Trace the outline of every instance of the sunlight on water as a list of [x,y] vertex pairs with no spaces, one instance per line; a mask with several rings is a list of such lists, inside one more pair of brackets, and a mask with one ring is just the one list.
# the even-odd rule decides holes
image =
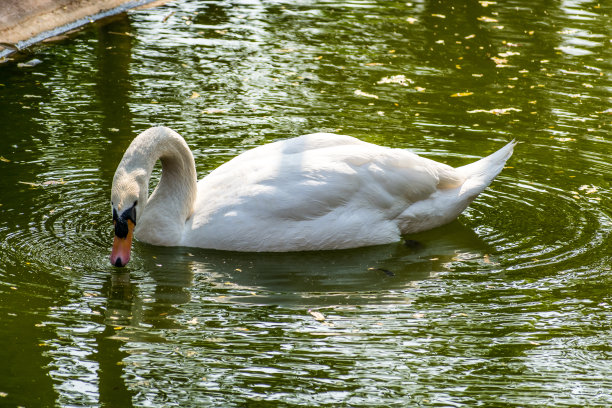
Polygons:
[[[0,376],[1,406],[417,406],[604,406],[612,404],[610,359],[612,190],[611,183],[609,7],[603,2],[568,1],[542,5],[527,1],[463,3],[459,2],[305,1],[178,1],[156,8],[138,11],[32,51],[43,63],[27,69],[11,63],[0,66],[0,252],[0,357],[5,368]],[[131,264],[121,272],[108,263],[113,230],[109,199],[113,171],[132,138],[147,127],[164,124],[183,134],[195,156],[199,178],[250,147],[310,132],[339,132],[380,144],[406,149],[458,167],[491,153],[513,138],[520,142],[503,172],[455,223],[406,238],[407,242],[345,251],[277,254],[246,254],[187,248],[162,248],[135,242]]]

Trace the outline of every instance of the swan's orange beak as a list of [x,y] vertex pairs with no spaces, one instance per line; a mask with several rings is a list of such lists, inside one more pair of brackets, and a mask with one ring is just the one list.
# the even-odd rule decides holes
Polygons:
[[[130,261],[131,246],[134,228],[135,224],[129,219],[125,221],[121,220],[114,220],[115,228],[115,234],[113,246],[110,258],[111,264],[117,267],[123,267]],[[117,225],[124,223],[128,225]]]

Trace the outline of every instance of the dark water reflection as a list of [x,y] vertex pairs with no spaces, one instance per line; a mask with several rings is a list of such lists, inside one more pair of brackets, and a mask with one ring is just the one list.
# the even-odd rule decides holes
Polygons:
[[[605,2],[561,1],[462,2],[448,1],[362,1],[175,1],[162,8],[139,11],[33,52],[43,63],[27,70],[10,63],[0,67],[0,406],[611,406],[611,204],[610,73],[609,7]],[[160,248],[137,243],[128,269],[119,271],[107,264],[112,232],[107,198],[114,169],[133,135],[153,124],[168,124],[184,135],[194,152],[200,177],[242,151],[265,142],[315,131],[343,132],[376,143],[405,148],[457,166],[488,154],[513,137],[522,143],[496,182],[454,224],[407,238],[410,242],[355,250],[288,254],[245,254],[186,248]]]

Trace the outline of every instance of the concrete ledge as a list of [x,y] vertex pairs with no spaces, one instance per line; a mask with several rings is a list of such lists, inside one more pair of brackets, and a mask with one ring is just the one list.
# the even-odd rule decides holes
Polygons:
[[13,53],[24,49],[34,44],[84,26],[98,20],[125,12],[130,9],[160,5],[167,1],[153,0],[1,0],[2,5],[0,15],[0,60]]

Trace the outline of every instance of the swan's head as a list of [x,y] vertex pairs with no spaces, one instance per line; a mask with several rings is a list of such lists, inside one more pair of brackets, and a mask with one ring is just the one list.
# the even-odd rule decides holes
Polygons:
[[134,229],[146,203],[147,197],[147,193],[146,188],[141,188],[143,183],[138,174],[130,173],[118,169],[114,177],[111,195],[111,205],[114,227],[114,239],[112,251],[110,257],[111,264],[118,267],[123,267],[129,262],[130,258],[132,241]]
[[135,200],[133,204],[128,208],[120,213],[113,205],[113,220],[115,233],[112,251],[110,257],[111,264],[118,267],[122,267],[126,265],[130,259],[131,246],[133,235],[133,231],[136,224],[138,200]]

